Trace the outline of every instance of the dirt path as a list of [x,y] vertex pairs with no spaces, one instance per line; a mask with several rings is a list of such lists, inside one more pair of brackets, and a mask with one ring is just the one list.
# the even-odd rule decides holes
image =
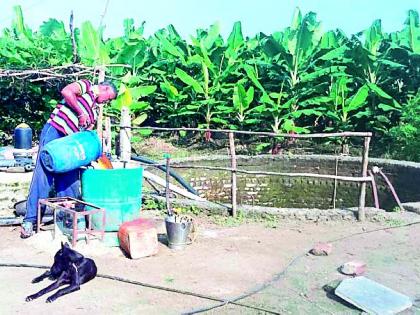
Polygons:
[[[152,284],[224,298],[236,296],[270,279],[284,268],[292,258],[306,251],[316,242],[329,240],[351,234],[402,223],[402,219],[382,223],[352,223],[314,224],[295,222],[281,222],[277,228],[266,228],[263,223],[246,224],[236,227],[224,227],[213,224],[201,217],[198,241],[182,251],[172,251],[161,243],[158,255],[138,260],[127,259],[119,249],[100,249],[87,251],[97,264],[100,273],[114,275]],[[334,280],[344,278],[335,270],[344,262],[356,259],[364,260],[369,265],[366,276],[405,294],[414,299],[420,286],[420,225],[413,225],[409,227],[359,235],[335,243],[332,255],[327,257],[304,256],[293,265],[284,277],[261,292],[242,301],[243,303],[256,305],[283,313],[298,314],[312,313],[339,314],[360,313],[345,305],[329,298],[322,287]],[[66,314],[86,314],[90,313],[113,314],[177,314],[197,308],[214,304],[214,302],[199,298],[97,278],[93,281],[83,286],[81,290],[58,300],[52,304],[45,304],[45,297],[30,303],[24,301],[24,297],[46,286],[47,282],[34,285],[30,283],[31,279],[40,274],[43,270],[24,268],[0,268],[0,288],[2,295],[0,302],[0,314],[39,314],[47,312]],[[18,239],[18,229],[0,227],[0,262],[41,264],[50,266],[54,253],[59,245],[35,246],[35,241]],[[228,305],[209,313],[256,314],[255,310]],[[420,216],[409,216],[408,220],[420,220]]]

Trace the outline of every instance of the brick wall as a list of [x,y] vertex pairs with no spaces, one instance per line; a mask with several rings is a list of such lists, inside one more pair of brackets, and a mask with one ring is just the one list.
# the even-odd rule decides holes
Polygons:
[[[333,204],[334,188],[334,180],[297,177],[287,177],[258,175],[238,174],[238,202],[242,204],[278,207],[331,208]],[[338,175],[349,176],[360,176],[361,163],[360,158],[348,157],[338,157],[317,155],[311,156],[269,156],[247,157],[238,157],[238,169],[257,170],[279,172],[290,172],[301,173],[305,172],[321,174],[335,174],[336,164],[337,162]],[[370,159],[369,169],[375,165],[380,166],[394,185],[400,198],[404,202],[420,200],[420,190],[418,189],[420,182],[420,164],[410,162],[374,159]],[[230,172],[190,169],[176,169],[202,196],[210,200],[225,202],[230,202]],[[350,182],[336,181],[336,207],[358,206],[359,190],[359,184]],[[228,157],[204,157],[198,158],[177,160],[173,163],[184,163],[198,165],[229,167],[230,162]],[[396,205],[385,183],[381,178],[377,178],[381,208],[391,209]],[[368,183],[367,192],[367,205],[372,207],[373,203],[371,187]]]

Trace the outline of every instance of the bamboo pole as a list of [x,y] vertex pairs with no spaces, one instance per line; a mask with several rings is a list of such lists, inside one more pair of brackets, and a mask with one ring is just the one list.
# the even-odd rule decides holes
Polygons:
[[111,154],[112,146],[112,141],[111,143],[112,138],[111,125],[111,121],[110,117],[105,117],[105,128],[104,139],[103,152],[109,154]]
[[130,161],[131,157],[131,141],[130,143],[131,136],[131,132],[130,128],[131,124],[131,119],[129,110],[127,107],[123,106],[121,110],[121,118],[120,122],[122,127],[121,126],[120,133],[120,160],[125,164]]
[[74,18],[73,10],[71,11],[69,27],[70,27],[71,38],[73,53],[73,63],[77,63],[78,62],[80,58],[79,58],[77,50],[77,46],[75,38],[74,28],[73,24]]
[[[250,171],[246,170],[229,168],[221,167],[203,166],[193,165],[171,165],[172,168],[177,168],[184,169],[182,168],[195,169],[201,169],[214,170],[227,171],[246,174],[257,175],[270,175],[290,177],[306,177],[328,179],[339,180],[343,181],[356,182],[369,182],[373,179],[370,176],[362,177],[340,176],[324,174],[308,173],[286,173],[278,172],[256,171]],[[165,164],[143,164],[139,163],[139,165],[152,166],[160,166]]]
[[[333,198],[333,209],[337,208],[336,207],[336,203],[337,189],[337,179],[334,179],[334,183]],[[338,157],[336,157],[335,166],[335,176],[339,175],[338,174]]]
[[236,154],[234,138],[234,133],[230,131],[229,136],[229,148],[231,159],[231,196],[232,212],[232,216],[236,218],[237,212],[237,180],[236,176],[237,167]]
[[190,131],[207,132],[205,131],[215,132],[240,134],[253,135],[266,136],[275,137],[298,138],[317,138],[340,137],[371,137],[373,133],[369,132],[349,132],[327,133],[299,134],[290,134],[280,133],[264,132],[242,131],[234,130],[212,129],[188,128],[189,127],[181,128],[177,128],[155,127],[140,127],[134,126],[130,128],[134,130],[139,129],[153,130],[160,131]]
[[104,148],[103,130],[103,105],[101,104],[99,104],[99,108],[97,122],[97,133],[100,140],[100,142],[102,146],[102,151]]
[[[255,175],[270,175],[290,177],[307,177],[327,179],[331,179],[344,181],[355,182],[372,182],[372,176],[362,177],[340,176],[324,174],[308,173],[285,173],[277,172],[255,171],[251,171],[239,169],[236,169],[236,173],[250,174]],[[208,166],[194,165],[171,165],[172,168],[176,168],[183,169],[187,168],[190,169],[199,169],[214,170],[227,171],[231,172],[235,170],[233,168],[219,167]],[[166,165],[161,163],[155,163],[151,164],[147,163],[141,163],[137,162],[136,164],[143,166],[147,166],[154,167]]]
[[[365,213],[366,190],[366,182],[362,182],[360,186],[359,204],[358,213],[358,220],[361,221],[365,221],[366,216]],[[371,138],[369,137],[365,137],[362,158],[362,163],[361,176],[363,177],[367,177],[368,166],[368,162],[369,146]]]

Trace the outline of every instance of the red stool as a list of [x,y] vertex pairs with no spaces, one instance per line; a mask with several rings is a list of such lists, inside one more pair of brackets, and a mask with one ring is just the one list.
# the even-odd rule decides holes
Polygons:
[[[57,198],[40,199],[38,203],[37,220],[37,233],[39,233],[41,224],[41,207],[44,206],[49,207],[53,210],[54,226],[54,238],[56,237],[57,227],[57,217],[56,210],[62,211],[69,214],[72,218],[73,222],[72,231],[72,247],[76,247],[77,240],[79,235],[86,235],[86,242],[89,243],[89,236],[95,236],[95,238],[98,234],[103,242],[105,232],[106,214],[104,209],[77,199],[69,197],[63,197]],[[91,216],[98,213],[102,214],[102,229],[96,229],[92,227],[92,223]],[[88,223],[87,227],[78,230],[78,220],[80,217],[85,218],[87,217]],[[78,210],[80,209],[84,209],[89,206],[91,210]]]

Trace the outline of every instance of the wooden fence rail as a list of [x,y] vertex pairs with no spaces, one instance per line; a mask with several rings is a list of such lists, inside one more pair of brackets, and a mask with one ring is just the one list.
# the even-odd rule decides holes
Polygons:
[[[372,176],[368,176],[368,165],[370,141],[373,133],[367,132],[350,132],[328,133],[300,134],[284,134],[268,132],[241,131],[235,130],[212,129],[190,128],[175,128],[153,127],[138,127],[121,124],[119,127],[115,125],[112,127],[120,128],[120,132],[127,132],[127,130],[149,130],[170,132],[177,131],[214,132],[224,133],[228,134],[229,140],[229,153],[231,161],[231,168],[206,166],[188,165],[172,165],[171,168],[190,168],[227,171],[231,172],[231,214],[236,217],[237,211],[237,180],[236,173],[263,175],[268,175],[292,177],[299,177],[320,178],[354,182],[359,182],[360,186],[358,216],[359,221],[365,221],[366,183],[374,181]],[[235,134],[240,134],[269,137],[302,138],[324,138],[339,137],[343,138],[348,137],[363,137],[364,139],[362,158],[361,175],[360,177],[343,176],[311,173],[288,173],[276,172],[254,171],[243,170],[237,168],[237,162],[235,146]],[[125,148],[120,148],[120,152],[126,152]],[[161,164],[146,164],[149,166],[155,166]]]

